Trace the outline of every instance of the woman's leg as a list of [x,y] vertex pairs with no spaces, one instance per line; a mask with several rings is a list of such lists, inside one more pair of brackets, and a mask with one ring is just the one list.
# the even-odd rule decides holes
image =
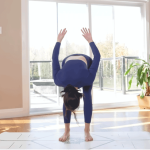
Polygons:
[[71,115],[71,111],[69,110],[67,110],[67,115],[65,117],[66,108],[63,102],[63,113],[64,119],[64,123],[70,123]]
[[66,109],[64,103],[63,106],[63,114],[65,126],[65,131],[63,135],[59,138],[60,139],[58,140],[63,142],[67,140],[68,136],[70,136],[70,123],[71,115],[71,111],[69,110],[67,110],[67,115],[65,116]]
[[93,139],[90,134],[90,126],[92,114],[92,97],[91,95],[92,85],[88,86],[84,86],[83,88],[83,92],[85,97],[83,97],[84,103],[84,112],[85,126],[85,130],[84,128],[85,134],[85,140],[88,141],[92,141]]

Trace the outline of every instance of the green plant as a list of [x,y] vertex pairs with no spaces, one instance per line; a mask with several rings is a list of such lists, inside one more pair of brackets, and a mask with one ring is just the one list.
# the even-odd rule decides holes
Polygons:
[[[142,62],[141,64],[133,62],[130,65],[129,69],[125,72],[124,76],[126,76],[130,71],[133,67],[138,66],[137,73],[136,71],[137,77],[136,76],[137,83],[137,88],[139,84],[141,88],[140,98],[144,98],[144,96],[149,96],[150,92],[150,86],[149,88],[150,82],[150,64],[144,60],[140,59],[134,59],[137,60],[141,60]],[[129,79],[129,84],[128,89],[132,88],[131,87],[133,76],[133,74],[130,80]]]

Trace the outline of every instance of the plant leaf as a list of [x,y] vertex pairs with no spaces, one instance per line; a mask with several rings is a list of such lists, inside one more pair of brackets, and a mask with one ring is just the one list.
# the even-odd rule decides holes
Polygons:
[[148,78],[148,84],[150,87],[150,75]]
[[129,79],[129,84],[128,89],[128,91],[131,87],[133,76],[133,74],[130,80]]
[[146,88],[146,85],[144,81],[141,88],[143,89],[143,92]]
[[147,68],[148,67],[143,67],[145,68],[141,71],[144,72],[145,74],[145,72]]
[[150,66],[150,64],[146,62],[142,63],[144,64],[148,64],[146,65]]
[[143,62],[147,62],[145,60],[141,59],[134,59],[137,60],[142,60]]
[[137,79],[140,83],[140,78],[142,73],[143,67],[145,65],[143,65],[139,67],[137,73]]
[[143,60],[138,58],[137,58],[134,60]]
[[144,60],[142,59],[134,59],[136,60],[140,60],[144,62],[143,64],[146,64],[150,66],[150,64]]
[[131,68],[133,68],[133,67],[138,65],[134,64],[136,65],[133,65],[134,62],[133,61],[130,65],[129,69],[124,73],[124,77],[125,76],[130,72]]
[[141,77],[139,80],[140,85],[142,86],[144,78],[144,74],[142,72]]
[[144,98],[144,94],[143,89],[140,95],[140,98],[143,99]]
[[125,76],[126,75],[130,72],[131,68],[130,68],[125,72]]
[[139,63],[135,63],[136,67],[137,66],[141,65]]
[[148,69],[148,74],[149,72],[148,76],[150,76],[150,69]]
[[144,76],[143,79],[144,82],[148,82],[147,75],[147,73],[144,73],[143,76]]
[[133,61],[130,65],[130,68],[132,68],[134,62]]
[[139,83],[138,79],[137,81],[137,85],[136,85],[138,88]]

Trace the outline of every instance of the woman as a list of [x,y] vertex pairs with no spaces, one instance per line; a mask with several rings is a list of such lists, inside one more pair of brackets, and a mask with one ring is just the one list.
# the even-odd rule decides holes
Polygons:
[[[52,56],[53,77],[56,85],[64,87],[64,90],[60,92],[64,92],[66,93],[62,95],[64,101],[63,106],[63,112],[65,127],[65,131],[63,135],[59,138],[59,141],[66,141],[67,139],[70,135],[70,124],[71,112],[73,112],[76,120],[75,109],[79,108],[80,100],[81,99],[83,95],[84,105],[84,109],[85,129],[84,128],[85,135],[85,141],[92,141],[93,139],[90,134],[90,125],[92,114],[92,102],[91,93],[93,82],[95,78],[97,70],[99,65],[100,57],[101,56],[98,49],[93,41],[90,30],[85,28],[81,29],[83,36],[88,42],[93,52],[94,56],[93,60],[88,56],[84,54],[73,54],[68,56],[63,60],[62,65],[62,69],[60,69],[59,61],[58,60],[60,45],[62,40],[67,32],[66,28],[61,32],[61,29],[60,32],[57,38],[57,42],[55,45]],[[82,94],[78,92],[80,87],[83,87],[83,94]]]

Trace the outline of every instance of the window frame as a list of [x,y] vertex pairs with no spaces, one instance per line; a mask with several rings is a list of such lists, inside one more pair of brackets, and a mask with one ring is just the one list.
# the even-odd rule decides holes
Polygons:
[[[149,20],[150,22],[149,13],[149,7],[150,3],[146,0],[110,0],[106,1],[102,0],[87,0],[89,1],[84,0],[78,1],[80,0],[41,0],[44,2],[56,2],[56,6],[57,6],[56,10],[58,11],[58,3],[64,3],[83,4],[87,4],[88,8],[88,17],[89,27],[92,33],[91,16],[91,6],[92,4],[112,6],[119,6],[117,5],[126,6],[136,6],[141,7],[141,12],[143,25],[144,51],[145,58],[143,58],[147,61],[149,58]],[[23,42],[22,51],[22,73],[23,71],[22,77],[23,85],[22,89],[23,99],[23,109],[24,114],[28,116],[33,115],[31,114],[30,113],[30,92],[29,83],[30,79],[29,68],[29,46],[28,21],[28,2],[30,1],[22,0],[22,30],[27,33],[26,34],[22,34],[22,44]],[[62,112],[62,110],[58,110],[57,108],[57,111],[53,111],[53,112],[48,111],[44,113],[42,112],[34,113],[34,115],[37,114],[44,114],[51,113]],[[89,48],[89,56],[94,57],[92,56],[92,52],[90,49],[90,45]],[[130,106],[131,104],[133,107],[133,102],[126,104],[126,106]],[[101,103],[99,107],[100,108],[106,107],[104,103],[104,106],[103,107]],[[107,104],[107,108],[111,108],[111,104]],[[95,107],[95,105],[93,105],[93,109],[98,107],[97,103]],[[57,25],[57,36],[58,34],[58,23]],[[40,0],[29,0],[32,1],[42,1]],[[121,106],[118,104],[116,104],[117,107],[117,105]],[[58,108],[62,109],[61,107]],[[57,20],[58,22],[58,17]],[[92,96],[93,98],[93,93]]]

